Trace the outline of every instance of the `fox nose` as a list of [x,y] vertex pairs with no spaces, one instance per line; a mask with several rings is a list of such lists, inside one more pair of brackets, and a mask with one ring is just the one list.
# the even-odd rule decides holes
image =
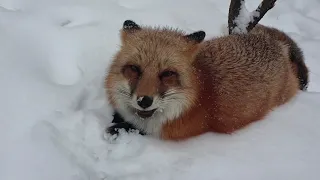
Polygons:
[[140,96],[138,97],[137,98],[137,103],[140,107],[144,108],[144,109],[149,107],[151,106],[153,102],[153,98],[149,96]]

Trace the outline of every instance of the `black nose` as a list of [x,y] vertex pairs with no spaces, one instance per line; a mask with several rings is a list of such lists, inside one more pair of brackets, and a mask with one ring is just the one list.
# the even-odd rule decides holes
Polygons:
[[151,106],[153,102],[153,98],[148,96],[139,96],[141,97],[137,97],[137,103],[140,107],[144,108],[144,109],[149,107]]

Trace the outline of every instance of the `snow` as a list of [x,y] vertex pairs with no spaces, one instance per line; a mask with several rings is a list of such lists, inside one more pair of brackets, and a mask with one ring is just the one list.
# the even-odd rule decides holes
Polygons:
[[[0,180],[43,180],[86,180],[90,179],[127,180],[201,179],[205,180],[214,179],[233,180],[237,179],[258,180],[280,179],[284,180],[319,179],[320,151],[319,137],[320,117],[320,66],[318,48],[320,44],[320,1],[310,0],[306,3],[298,0],[287,0],[277,1],[276,6],[263,17],[261,24],[274,26],[285,31],[298,42],[304,51],[307,65],[311,68],[309,92],[301,93],[289,103],[271,113],[264,121],[257,122],[233,135],[225,135],[209,133],[181,143],[166,142],[132,133],[123,133],[116,139],[103,134],[105,128],[110,125],[112,118],[112,110],[106,99],[103,87],[103,77],[108,70],[111,58],[119,46],[119,31],[125,19],[131,19],[139,24],[172,26],[181,28],[188,32],[202,30],[206,31],[206,39],[223,34],[227,20],[229,1],[213,0],[182,0],[174,2],[167,0],[141,0],[137,1],[125,0],[118,1],[106,0],[0,0],[0,50],[0,80],[1,86],[0,101]],[[255,9],[260,2],[253,0],[246,0],[247,9]]]
[[253,17],[255,16],[259,16],[259,12],[256,11],[256,10],[252,12],[249,12],[246,7],[245,1],[241,1],[241,4],[239,14],[234,20],[234,22],[237,26],[234,28],[232,30],[233,33],[247,33],[247,31],[246,27],[247,27],[249,23],[253,21]]
[[259,17],[261,12],[260,11],[262,4],[263,3],[259,4],[258,8],[250,12],[248,10],[246,6],[246,2],[247,1],[243,0],[239,3],[241,4],[240,6],[239,15],[233,20],[236,25],[237,26],[232,29],[232,33],[247,33],[247,28],[249,23],[254,22],[254,18]]

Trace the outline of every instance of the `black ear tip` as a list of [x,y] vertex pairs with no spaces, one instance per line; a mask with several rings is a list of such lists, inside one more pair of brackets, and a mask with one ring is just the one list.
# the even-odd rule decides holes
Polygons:
[[199,39],[205,40],[204,39],[206,35],[205,31],[201,31],[203,30],[199,31],[198,32]]
[[123,26],[129,25],[132,24],[136,24],[134,21],[130,20],[125,20],[123,24]]
[[205,31],[200,30],[200,31],[195,32],[186,36],[189,40],[195,41],[199,43],[203,41],[204,40],[206,35]]
[[140,28],[134,21],[130,20],[125,20],[123,24],[123,29],[139,29]]

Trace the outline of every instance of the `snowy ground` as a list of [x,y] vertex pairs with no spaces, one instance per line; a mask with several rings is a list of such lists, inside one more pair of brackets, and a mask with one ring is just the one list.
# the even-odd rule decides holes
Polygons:
[[[278,109],[263,121],[257,123],[231,136],[210,133],[185,142],[175,144],[133,134],[124,134],[114,142],[103,135],[103,131],[112,119],[112,112],[105,98],[102,86],[103,77],[110,62],[110,58],[118,47],[119,41],[118,32],[124,20],[131,19],[139,23],[151,25],[168,25],[182,28],[188,32],[202,29],[207,32],[207,38],[222,34],[221,25],[226,24],[229,1],[223,0],[176,0],[175,2],[167,0],[55,0],[0,0],[0,48],[0,124],[0,180],[94,180],[98,179],[123,180],[131,179],[148,180],[163,180],[167,179],[182,180],[196,179],[209,180],[234,180],[238,179],[255,180],[279,179],[284,180],[320,179],[320,140],[320,110],[320,61],[319,49],[320,43],[320,0],[284,0],[278,1],[274,9],[268,13],[260,23],[274,26],[284,30],[297,40],[305,53],[307,64],[310,68],[311,82],[308,93],[302,93],[290,103]],[[258,5],[258,0],[247,0],[247,8],[252,9]]]

